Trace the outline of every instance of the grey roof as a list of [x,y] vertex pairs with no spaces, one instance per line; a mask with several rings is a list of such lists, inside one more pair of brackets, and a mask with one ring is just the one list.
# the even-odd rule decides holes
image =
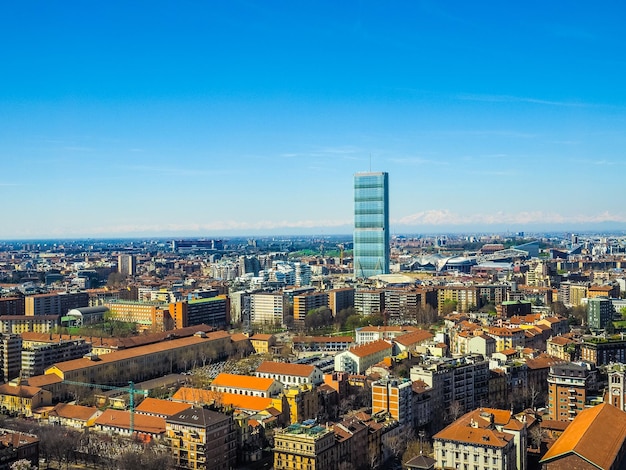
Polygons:
[[221,422],[230,420],[230,416],[203,408],[189,408],[173,415],[166,419],[166,422],[171,423],[180,424],[202,428],[206,428]]

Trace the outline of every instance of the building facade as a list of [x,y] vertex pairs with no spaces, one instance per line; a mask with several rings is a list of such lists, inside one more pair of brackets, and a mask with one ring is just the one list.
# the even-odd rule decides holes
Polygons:
[[202,408],[191,408],[180,412],[166,419],[166,435],[171,447],[178,468],[196,469],[227,470],[234,468],[236,461],[236,447],[237,441],[233,418],[227,415]]
[[366,278],[377,275],[389,273],[390,244],[389,231],[389,198],[388,173],[384,172],[376,173],[357,173],[354,178],[355,221],[354,230],[354,277],[359,278]]

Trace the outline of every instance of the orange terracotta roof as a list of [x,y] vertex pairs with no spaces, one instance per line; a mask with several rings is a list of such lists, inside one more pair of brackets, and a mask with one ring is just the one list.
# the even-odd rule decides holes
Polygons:
[[270,334],[262,334],[258,333],[249,338],[251,339],[249,340],[256,341],[268,341],[272,339],[274,335]]
[[561,336],[557,336],[550,339],[549,342],[553,344],[563,346],[569,344],[574,343],[574,341],[568,338]]
[[373,342],[353,347],[349,349],[350,352],[359,357],[364,357],[389,349],[391,352],[392,345],[382,339]]
[[57,416],[61,418],[78,420],[87,422],[91,418],[99,411],[98,408],[64,403],[58,403],[49,414],[52,416]]
[[48,374],[46,375],[41,375],[29,377],[27,380],[28,385],[42,388],[48,385],[54,385],[52,384],[62,383],[62,379],[56,375],[52,374]]
[[303,377],[308,377],[315,371],[315,366],[311,365],[275,362],[271,361],[264,361],[257,367],[256,372],[285,375]]
[[236,342],[242,341],[246,341],[250,339],[249,337],[242,333],[236,333],[231,335],[231,341]]
[[[166,427],[165,418],[138,414],[134,413],[134,428],[135,432],[154,434],[164,434]],[[108,409],[95,420],[94,424],[97,425],[113,427],[123,429],[130,429],[130,413],[126,411]]]
[[435,439],[458,442],[468,444],[487,445],[495,447],[505,447],[509,441],[513,439],[513,435],[491,429],[480,428],[476,428],[469,426],[460,426],[453,423],[432,437]]
[[395,338],[396,342],[405,346],[407,346],[428,340],[433,338],[435,336],[428,331],[420,329],[416,331],[404,334]]
[[486,445],[498,447],[505,447],[509,441],[513,439],[513,435],[508,433],[498,431],[493,427],[491,423],[510,429],[522,429],[525,425],[514,418],[509,410],[505,410],[488,408],[481,408],[467,413],[434,436],[435,439],[460,442],[469,444]]
[[214,331],[206,334],[206,338],[195,336],[186,337],[132,348],[113,352],[99,356],[99,361],[95,362],[87,358],[82,358],[58,363],[53,366],[57,368],[62,372],[67,372],[95,366],[103,363],[120,361],[128,358],[132,358],[177,348],[183,348],[193,344],[209,341],[209,340],[230,337],[228,333],[224,331]]
[[211,383],[212,386],[221,387],[230,387],[240,389],[260,391],[267,392],[276,381],[270,378],[262,378],[251,376],[224,373],[220,373]]
[[599,468],[612,468],[616,460],[624,448],[626,437],[626,412],[607,403],[582,410],[569,425],[544,456],[541,462],[547,463],[572,454],[576,454]]
[[228,393],[223,393],[221,396],[221,401],[224,406],[230,406],[236,409],[257,412],[270,409],[273,400],[271,398],[257,397]]
[[190,407],[192,405],[178,402],[174,402],[170,400],[158,399],[149,397],[146,398],[135,408],[138,413],[161,416],[171,416]]
[[14,396],[24,398],[31,398],[35,396],[40,393],[42,389],[38,387],[31,386],[25,385],[19,385],[15,386],[7,383],[0,385],[0,395]]
[[497,336],[513,336],[514,333],[518,333],[523,331],[522,329],[516,328],[515,328],[492,327],[488,329],[488,333]]
[[566,361],[559,358],[545,354],[541,354],[535,358],[525,360],[527,368],[532,370],[541,369],[546,369],[555,364],[561,363]]

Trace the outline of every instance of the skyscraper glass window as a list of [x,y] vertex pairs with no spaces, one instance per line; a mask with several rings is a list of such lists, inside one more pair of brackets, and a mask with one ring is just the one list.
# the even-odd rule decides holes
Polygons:
[[388,175],[385,171],[375,173],[356,173],[354,180],[355,215],[354,238],[354,277],[359,278],[365,278],[376,275],[389,273],[389,213],[388,190]]

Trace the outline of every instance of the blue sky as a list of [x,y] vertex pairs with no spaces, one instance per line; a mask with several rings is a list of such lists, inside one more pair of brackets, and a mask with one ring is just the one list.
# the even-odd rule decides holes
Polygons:
[[353,173],[370,169],[390,172],[392,233],[563,229],[626,228],[624,176],[626,171],[626,7],[619,2],[437,2],[251,2],[23,2],[4,2],[0,11],[0,202],[3,215],[0,238],[139,236],[225,236],[237,234],[350,233],[353,216]]

